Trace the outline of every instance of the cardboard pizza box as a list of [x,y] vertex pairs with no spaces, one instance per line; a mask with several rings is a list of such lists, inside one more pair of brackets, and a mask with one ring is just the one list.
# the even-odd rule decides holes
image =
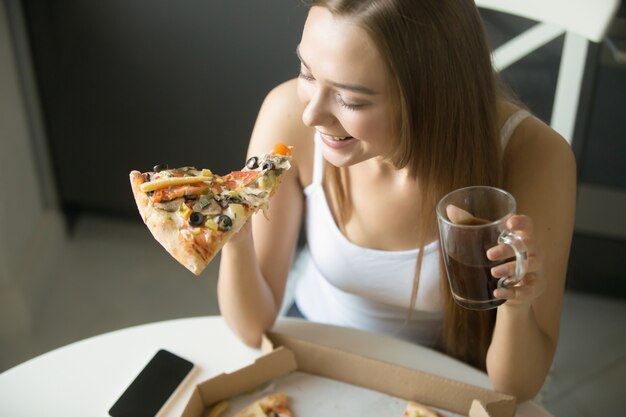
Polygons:
[[[326,399],[323,404],[341,401],[349,411],[351,399],[362,405],[364,398],[375,398],[376,405],[399,398],[404,405],[410,399],[456,415],[474,417],[511,417],[515,416],[516,402],[514,397],[483,388],[348,352],[334,348],[320,345],[277,332],[269,332],[264,339],[262,348],[265,353],[252,364],[234,372],[221,374],[197,385],[183,412],[182,417],[204,417],[211,406],[222,400],[231,400],[250,393],[261,392],[259,388],[272,383],[272,389],[288,387],[292,387],[294,395],[313,397],[324,394],[324,388],[332,393],[331,400]],[[397,408],[385,415],[402,417],[402,412]],[[239,403],[243,404],[252,400],[242,399]],[[288,388],[285,393],[290,396]]]

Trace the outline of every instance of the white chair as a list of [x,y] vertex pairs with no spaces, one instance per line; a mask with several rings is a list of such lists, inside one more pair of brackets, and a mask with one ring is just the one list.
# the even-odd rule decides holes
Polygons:
[[550,125],[571,144],[573,137],[589,42],[602,42],[609,27],[620,5],[620,0],[474,0],[479,8],[489,9],[534,20],[537,24],[493,51],[493,62],[497,70],[501,71],[535,50],[561,35],[565,35]]

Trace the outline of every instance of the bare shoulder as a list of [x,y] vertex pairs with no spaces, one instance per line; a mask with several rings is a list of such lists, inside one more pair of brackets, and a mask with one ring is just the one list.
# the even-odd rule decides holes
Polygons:
[[313,130],[305,125],[302,120],[303,105],[298,98],[297,93],[296,80],[292,79],[275,87],[267,94],[259,112],[252,135],[248,151],[249,156],[263,153],[270,149],[277,143],[281,143],[294,147],[294,153],[292,164],[298,174],[300,183],[306,183],[312,166]]
[[[520,157],[519,152],[532,152],[545,153],[546,149],[558,153],[552,156],[562,157],[566,159],[573,156],[571,149],[566,140],[548,125],[533,115],[522,121],[512,134],[504,154],[505,159]],[[518,104],[505,100],[498,101],[498,113],[499,125],[502,126],[507,122],[512,115],[522,109]]]
[[[570,146],[566,140],[549,126],[536,117],[532,116],[525,119],[514,132],[504,153],[505,178],[512,178],[517,174],[530,175],[531,171],[538,175],[557,174],[561,177],[565,176],[572,180],[575,179],[575,159]],[[544,177],[544,181],[550,179]]]

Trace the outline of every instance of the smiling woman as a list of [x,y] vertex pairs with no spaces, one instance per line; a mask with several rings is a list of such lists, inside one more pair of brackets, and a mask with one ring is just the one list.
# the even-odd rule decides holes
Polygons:
[[[246,343],[257,346],[263,332],[272,326],[281,306],[301,223],[305,223],[307,245],[296,261],[298,278],[293,310],[310,320],[377,331],[433,346],[448,354],[487,371],[496,389],[516,395],[521,400],[533,397],[542,386],[556,347],[564,282],[573,222],[576,168],[568,143],[505,92],[494,72],[481,20],[473,0],[316,0],[310,10],[296,51],[301,64],[299,78],[285,82],[269,92],[259,113],[247,152],[252,156],[280,140],[294,146],[293,168],[287,173],[265,219],[256,217],[223,248],[218,285],[219,306],[227,322]],[[507,220],[507,227],[521,236],[529,251],[527,272],[515,287],[494,291],[499,307],[482,313],[463,309],[454,303],[444,278],[434,208],[441,197],[456,188],[479,184],[504,188],[518,200],[518,214]],[[505,262],[504,267],[490,270],[494,280],[514,266],[505,245],[484,248],[491,261]]]
[[323,156],[336,167],[347,166],[389,153],[393,143],[387,139],[392,138],[388,74],[380,55],[363,30],[348,20],[336,18],[325,9],[312,9],[306,24],[298,51],[301,66],[297,87],[298,98],[305,106],[301,119],[308,126],[317,126],[320,138],[325,144]]

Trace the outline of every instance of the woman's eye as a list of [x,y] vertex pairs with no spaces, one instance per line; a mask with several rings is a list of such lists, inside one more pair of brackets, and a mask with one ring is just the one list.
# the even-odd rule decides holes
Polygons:
[[341,106],[350,110],[357,110],[362,108],[366,105],[364,104],[355,104],[346,102],[341,96],[342,95],[337,94],[336,99],[337,101]]
[[307,81],[312,81],[315,79],[311,75],[306,73],[301,69],[299,71],[298,77],[303,79]]

